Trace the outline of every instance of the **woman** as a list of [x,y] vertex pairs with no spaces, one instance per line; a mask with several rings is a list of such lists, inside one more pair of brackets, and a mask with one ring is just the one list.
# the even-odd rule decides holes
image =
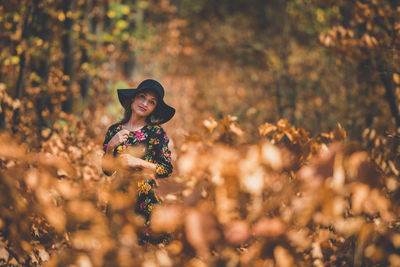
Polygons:
[[[153,173],[156,179],[167,177],[171,174],[173,167],[171,163],[171,153],[168,147],[169,139],[160,124],[167,122],[175,115],[175,109],[166,104],[163,100],[164,94],[164,89],[160,83],[151,79],[142,81],[136,89],[118,89],[118,97],[121,104],[125,108],[124,118],[119,122],[109,127],[105,139],[103,147],[105,153],[113,156],[118,157],[124,168],[128,168],[133,171],[138,170],[149,171]],[[168,236],[166,235],[157,239],[152,238],[149,228],[149,222],[151,211],[154,205],[160,202],[154,190],[155,182],[153,179],[138,181],[138,192],[136,208],[136,212],[144,216],[146,220],[143,232],[140,237],[141,243],[145,243],[150,242],[154,243],[167,242]],[[139,147],[144,146],[144,155],[138,157],[126,152],[131,148]],[[110,170],[103,170],[108,175],[110,175]]]

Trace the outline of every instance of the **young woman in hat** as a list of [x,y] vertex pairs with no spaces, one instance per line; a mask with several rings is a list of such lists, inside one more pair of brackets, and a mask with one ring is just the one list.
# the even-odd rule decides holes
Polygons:
[[[164,130],[160,125],[170,120],[175,115],[175,109],[168,105],[163,101],[164,93],[164,89],[160,83],[151,79],[142,81],[136,89],[118,89],[118,98],[125,111],[123,119],[119,122],[109,127],[104,142],[103,148],[106,154],[112,155],[118,157],[123,166],[133,170],[139,169],[149,171],[153,173],[156,179],[167,177],[171,174],[173,167],[171,163],[171,153],[168,147],[169,140]],[[144,216],[146,220],[143,231],[140,237],[140,241],[145,243],[150,242],[154,243],[167,242],[168,234],[155,239],[150,235],[149,224],[150,215],[154,205],[160,202],[159,198],[154,190],[155,182],[153,179],[138,181],[138,191],[136,208],[136,212]],[[140,157],[136,157],[126,152],[132,147],[138,147],[145,146],[144,155]],[[103,170],[108,176],[113,171],[108,170]]]

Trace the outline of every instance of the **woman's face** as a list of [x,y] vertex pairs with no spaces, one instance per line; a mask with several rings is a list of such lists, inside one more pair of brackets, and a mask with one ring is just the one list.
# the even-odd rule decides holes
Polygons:
[[141,117],[146,117],[150,115],[153,112],[157,105],[157,97],[155,93],[149,91],[147,92],[142,92],[136,95],[133,100],[131,106],[132,112]]

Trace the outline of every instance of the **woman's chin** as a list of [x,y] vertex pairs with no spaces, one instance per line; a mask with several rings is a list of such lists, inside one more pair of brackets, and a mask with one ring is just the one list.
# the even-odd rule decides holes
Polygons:
[[139,111],[135,111],[135,114],[140,117],[145,117],[149,116],[148,112]]

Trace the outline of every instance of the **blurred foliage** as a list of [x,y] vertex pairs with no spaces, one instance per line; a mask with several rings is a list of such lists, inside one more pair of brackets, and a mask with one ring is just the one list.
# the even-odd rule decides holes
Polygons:
[[[121,178],[104,176],[101,169],[102,145],[93,141],[86,126],[76,118],[69,118],[69,124],[62,123],[47,141],[42,142],[42,150],[35,152],[5,132],[0,138],[1,180],[0,262],[10,264],[57,266],[75,265],[82,266],[264,266],[343,266],[354,265],[397,266],[399,262],[399,204],[400,188],[398,178],[400,164],[395,159],[388,146],[378,146],[382,138],[369,131],[364,134],[364,142],[375,143],[371,151],[362,150],[361,145],[347,140],[345,131],[339,124],[334,131],[310,139],[308,131],[293,126],[285,120],[261,125],[258,144],[243,144],[244,131],[236,123],[236,117],[228,116],[221,120],[210,118],[202,123],[203,129],[195,136],[187,136],[179,149],[175,174],[168,180],[159,180],[159,188],[164,204],[155,208],[151,218],[151,226],[154,232],[170,232],[172,236],[171,244],[138,246],[137,234],[144,220],[133,212],[136,190],[136,181],[141,178],[139,174]],[[397,145],[395,154],[400,153]]]
[[[9,0],[0,4],[0,259],[0,265],[17,266],[339,266],[400,266],[399,198],[400,150],[400,114],[398,106],[400,94],[400,7],[398,1],[290,0],[224,0],[220,1],[200,0],[134,0]],[[171,141],[175,170],[172,177],[157,182],[164,204],[153,211],[151,226],[155,232],[171,232],[172,242],[165,246],[139,246],[136,238],[144,219],[134,213],[137,175],[124,179],[105,176],[101,169],[102,143],[106,128],[122,116],[115,90],[119,88],[134,88],[143,78],[156,78],[166,87],[166,102],[178,109],[174,119],[165,126]]]

